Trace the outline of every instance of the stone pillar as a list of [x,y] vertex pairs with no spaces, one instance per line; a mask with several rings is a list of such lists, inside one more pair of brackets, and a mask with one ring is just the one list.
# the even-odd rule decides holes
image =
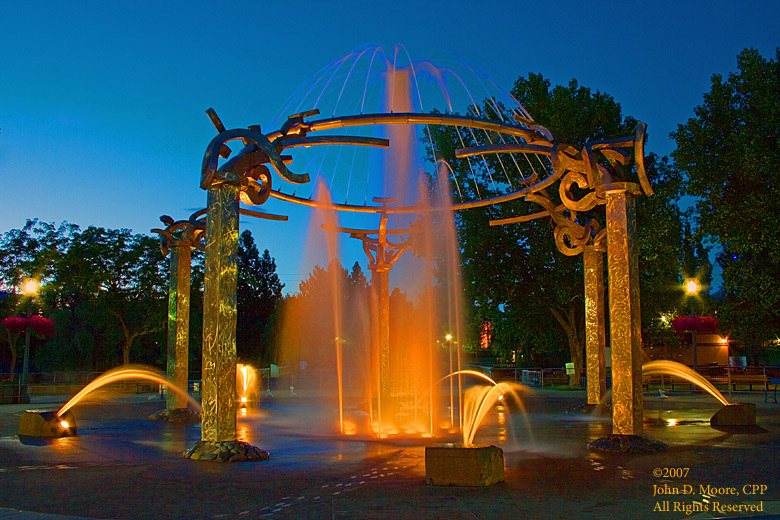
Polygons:
[[643,405],[641,355],[641,322],[639,298],[638,260],[636,236],[635,196],[640,193],[638,184],[619,182],[604,186],[606,197],[607,244],[609,279],[609,299],[613,404],[613,434],[626,435],[641,435],[643,431]]
[[[188,382],[189,315],[190,307],[191,261],[191,249],[188,242],[184,245],[174,244],[171,250],[169,284],[168,327],[167,348],[167,377],[178,387],[186,391]],[[187,398],[173,391],[168,391],[166,406],[167,410],[187,408]]]
[[388,414],[392,409],[392,399],[391,394],[392,384],[391,371],[390,348],[389,305],[389,270],[385,269],[377,269],[375,272],[378,276],[379,330],[379,341],[380,395],[382,406],[383,415],[386,421],[392,419]]
[[[390,352],[389,301],[389,265],[379,264],[368,267],[372,272],[372,289],[373,293],[372,302],[373,306],[372,313],[372,335],[374,339],[377,364],[378,388],[378,405],[377,415],[381,437],[383,423],[390,423],[393,419],[393,410],[391,392],[392,386]],[[382,256],[379,252],[378,256]]]
[[[382,422],[381,409],[380,374],[380,369],[379,352],[380,348],[379,329],[379,303],[378,284],[374,281],[378,277],[371,264],[368,269],[372,271],[370,290],[370,341],[371,339],[369,362],[370,360],[370,370],[369,385],[371,397],[371,422],[375,421],[379,426],[379,432],[381,435],[381,426]],[[374,406],[374,399],[376,399],[376,406]]]
[[208,190],[204,283],[202,364],[202,442],[236,441],[236,323],[237,253],[239,233],[239,185],[223,182],[211,186]]
[[587,391],[587,403],[591,405],[598,405],[606,395],[605,326],[604,280],[603,271],[603,255],[605,248],[601,245],[589,245],[583,247],[583,259],[585,302],[585,324]]

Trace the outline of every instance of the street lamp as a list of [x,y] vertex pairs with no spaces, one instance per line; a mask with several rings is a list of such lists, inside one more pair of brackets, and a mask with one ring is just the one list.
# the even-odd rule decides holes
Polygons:
[[32,299],[36,294],[40,287],[39,282],[32,278],[27,278],[23,283],[21,288],[24,295],[28,297],[26,313],[27,323],[25,331],[25,339],[23,365],[22,375],[20,379],[19,398],[20,403],[24,399],[29,403],[29,396],[27,390],[27,380],[29,365],[30,335],[31,326],[30,325]]
[[685,280],[684,289],[686,295],[690,297],[691,315],[693,319],[693,325],[691,333],[692,335],[692,352],[693,370],[696,371],[697,367],[697,358],[696,335],[695,323],[694,304],[695,296],[698,295],[701,289],[701,284],[696,278],[689,278]]
[[454,388],[452,375],[453,371],[452,342],[453,338],[452,334],[448,333],[445,335],[445,339],[448,345],[449,355],[449,370],[450,378],[449,376],[450,394],[450,426],[454,428]]

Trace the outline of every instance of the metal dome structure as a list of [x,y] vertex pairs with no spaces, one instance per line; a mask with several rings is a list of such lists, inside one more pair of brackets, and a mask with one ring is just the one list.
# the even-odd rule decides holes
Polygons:
[[[374,261],[379,262],[379,249],[385,252],[388,214],[418,214],[443,209],[437,206],[382,193],[356,201],[346,197],[342,204],[283,192],[282,185],[305,186],[313,181],[308,172],[294,172],[293,164],[300,150],[349,146],[388,150],[393,140],[385,137],[349,134],[368,127],[423,127],[430,125],[463,129],[463,134],[484,133],[470,141],[461,139],[462,146],[456,152],[457,158],[481,160],[490,155],[517,163],[517,155],[537,161],[532,173],[500,184],[501,188],[483,196],[477,188],[470,197],[452,203],[451,210],[458,211],[521,199],[541,207],[538,211],[490,224],[501,225],[548,217],[554,222],[556,247],[566,255],[583,254],[586,310],[586,362],[589,403],[599,404],[606,390],[603,252],[608,260],[613,394],[613,433],[625,435],[642,434],[642,380],[640,356],[641,331],[634,200],[636,196],[653,194],[644,169],[645,124],[639,123],[634,136],[587,143],[580,149],[556,141],[552,133],[520,107],[512,111],[514,121],[439,113],[395,112],[344,115],[317,119],[318,109],[290,114],[277,130],[263,131],[259,125],[227,130],[213,110],[207,111],[219,134],[206,147],[199,185],[208,193],[205,229],[205,268],[202,407],[203,411],[202,445],[236,441],[235,403],[236,253],[240,213],[266,218],[282,218],[239,208],[239,201],[256,207],[273,198],[294,204],[353,213],[379,214],[381,220],[379,230],[362,230],[362,239],[373,241]],[[578,215],[601,205],[605,206],[606,225],[578,219]],[[241,149],[233,153],[234,142],[240,142]],[[558,198],[549,196],[557,188]]]

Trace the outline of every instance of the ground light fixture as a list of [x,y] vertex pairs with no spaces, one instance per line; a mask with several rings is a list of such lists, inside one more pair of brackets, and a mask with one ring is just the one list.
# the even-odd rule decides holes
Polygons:
[[69,410],[59,415],[57,410],[26,410],[22,415],[20,422],[18,433],[20,438],[49,438],[72,437],[77,435],[77,426],[76,419],[73,413]]

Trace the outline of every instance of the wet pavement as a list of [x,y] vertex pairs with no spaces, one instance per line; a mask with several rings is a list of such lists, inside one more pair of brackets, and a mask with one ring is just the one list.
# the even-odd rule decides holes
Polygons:
[[780,405],[763,403],[763,392],[737,393],[732,400],[755,403],[762,433],[728,434],[709,427],[709,419],[720,407],[709,395],[677,392],[662,400],[654,391],[645,395],[646,434],[669,445],[666,452],[640,455],[608,455],[588,452],[587,443],[612,431],[610,418],[579,414],[575,408],[584,403],[584,392],[534,391],[527,396],[527,422],[519,409],[493,408],[475,441],[501,446],[505,453],[505,482],[487,488],[435,487],[424,484],[424,446],[431,440],[383,441],[337,437],[317,427],[334,412],[299,396],[264,400],[249,416],[239,418],[239,438],[271,452],[271,461],[228,465],[183,459],[180,453],[200,439],[200,426],[171,425],[145,419],[164,405],[154,396],[127,397],[75,407],[79,437],[40,441],[20,441],[16,434],[23,409],[56,407],[66,396],[28,405],[0,405],[0,519],[58,518],[40,514],[88,518],[145,518],[391,519],[660,518],[780,517],[780,474],[777,463],[780,453]]

